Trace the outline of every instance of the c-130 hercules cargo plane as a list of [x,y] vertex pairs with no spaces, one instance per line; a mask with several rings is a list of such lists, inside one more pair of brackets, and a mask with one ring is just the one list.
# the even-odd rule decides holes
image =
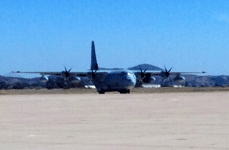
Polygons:
[[142,83],[151,83],[156,79],[152,76],[160,75],[159,76],[163,77],[163,81],[168,79],[171,81],[170,75],[176,75],[176,77],[172,80],[176,82],[181,82],[185,80],[185,78],[181,76],[181,74],[196,73],[206,73],[204,72],[171,72],[172,67],[168,70],[167,71],[166,67],[164,71],[149,71],[140,69],[139,71],[121,70],[110,71],[104,70],[100,70],[97,62],[95,48],[94,41],[92,41],[91,50],[91,66],[90,71],[86,72],[69,72],[72,70],[67,70],[65,67],[65,71],[61,72],[23,72],[17,71],[17,73],[32,73],[41,74],[42,76],[41,78],[42,82],[47,82],[47,79],[43,77],[46,75],[53,75],[57,76],[61,78],[66,82],[64,83],[76,83],[80,81],[80,77],[89,77],[92,82],[95,86],[100,95],[106,93],[104,92],[113,91],[117,91],[123,94],[126,93],[130,93],[130,90],[134,88],[138,80]]

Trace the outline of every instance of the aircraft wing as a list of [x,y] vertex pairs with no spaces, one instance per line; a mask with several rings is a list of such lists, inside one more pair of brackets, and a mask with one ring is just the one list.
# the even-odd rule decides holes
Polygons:
[[[198,74],[207,73],[203,71],[204,72],[169,72],[170,75],[174,75],[185,74]],[[159,71],[161,72],[152,72],[148,71],[150,72],[146,72],[147,75],[147,73],[155,76],[156,75],[161,75],[166,72],[161,71],[163,72]],[[139,71],[139,73],[140,73],[140,72]]]
[[207,72],[203,71],[201,72],[170,72],[171,75],[184,74],[202,74]]
[[[60,76],[64,73],[62,72],[29,72],[17,71],[15,72],[11,72],[14,73],[22,73],[35,74],[39,74],[43,76],[46,75],[53,75]],[[83,72],[70,72],[71,77],[72,76],[85,77],[89,75],[90,73],[91,75],[91,71],[85,72],[81,71]],[[147,74],[152,76],[161,75],[162,75],[166,72],[162,71],[145,71],[144,74]],[[188,74],[198,74],[207,73],[203,71],[204,72],[169,72],[170,75]],[[99,75],[105,74],[110,71],[102,71],[98,70],[96,73],[97,74],[101,74]],[[138,75],[142,73],[143,72],[137,71],[132,71],[136,74],[134,75]]]
[[[29,72],[18,71],[14,72],[11,73],[22,73],[35,74],[39,74],[43,76],[46,75],[50,76],[51,75],[60,76],[64,73],[62,72]],[[79,77],[85,77],[89,76],[92,72],[91,71],[85,72],[81,71],[83,72],[69,72],[70,74],[70,76]],[[107,74],[107,70],[106,72],[104,71],[97,71],[96,74],[103,75]]]
[[147,70],[141,71],[143,70],[139,71],[133,71],[138,80],[142,80],[143,79],[147,81],[148,83],[150,79],[151,80],[155,80],[154,76],[159,76],[165,79],[162,80],[168,79],[166,78],[170,78],[171,74],[172,76],[174,75],[178,77],[182,77],[181,78],[183,77],[180,75],[189,74],[201,74],[206,72],[170,72],[171,70],[171,68],[168,72],[168,70],[162,71],[145,71]]
[[[46,75],[52,75],[61,76],[62,74],[62,72],[29,72],[17,71],[15,72],[11,72],[14,73],[22,73],[35,74],[39,74],[43,76]],[[87,76],[88,72],[71,72],[71,74],[70,72],[71,76],[83,76],[81,77]]]
[[[137,71],[133,71],[136,75],[139,74],[143,73],[146,74],[153,76],[159,75],[159,76],[164,74],[165,73],[167,72],[161,71],[147,71],[143,72]],[[169,72],[169,75],[173,75],[188,74],[200,74],[207,73],[203,71],[201,72]]]

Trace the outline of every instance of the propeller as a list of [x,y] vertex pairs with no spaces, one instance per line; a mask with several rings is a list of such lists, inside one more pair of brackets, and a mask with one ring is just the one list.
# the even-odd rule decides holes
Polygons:
[[70,75],[70,71],[71,73],[72,68],[68,70],[67,69],[64,65],[65,69],[65,71],[63,72],[66,78],[68,78]]
[[169,78],[170,79],[170,82],[172,82],[171,78],[169,77],[170,75],[170,73],[173,67],[171,67],[168,71],[164,65],[165,71],[162,72],[164,78],[163,79],[161,82],[165,81],[164,80]]
[[147,69],[144,70],[144,71],[140,68],[141,73],[140,71],[140,73],[142,80],[146,77],[146,71]]

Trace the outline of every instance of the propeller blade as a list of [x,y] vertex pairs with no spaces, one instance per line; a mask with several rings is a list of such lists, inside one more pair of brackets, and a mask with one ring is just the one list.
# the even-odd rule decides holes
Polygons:
[[170,72],[173,67],[172,66],[168,72]]
[[64,64],[65,72],[67,72],[67,69],[65,65]]
[[170,77],[170,73],[173,67],[171,67],[168,71],[167,69],[164,65],[165,71],[163,72],[162,70],[162,77],[164,77],[162,81],[160,82],[162,82],[167,79],[171,80],[169,81],[172,82],[172,81]]
[[140,70],[141,78],[144,79],[146,75],[147,74],[145,74],[147,69],[144,69],[144,72],[140,67]]
[[169,76],[170,82],[172,82],[171,78]]
[[70,72],[72,69],[72,68],[68,70],[67,69],[65,65],[64,66],[65,71],[63,71],[64,75],[66,79],[70,76]]
[[165,71],[166,73],[167,71],[167,70],[165,66],[164,65]]
[[162,83],[165,79],[167,78],[163,78]]

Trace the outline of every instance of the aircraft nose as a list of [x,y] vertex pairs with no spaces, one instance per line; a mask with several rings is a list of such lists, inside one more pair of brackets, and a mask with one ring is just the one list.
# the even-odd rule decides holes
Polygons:
[[133,75],[129,73],[127,74],[127,78],[129,82],[130,86],[135,86],[136,82],[136,77]]

